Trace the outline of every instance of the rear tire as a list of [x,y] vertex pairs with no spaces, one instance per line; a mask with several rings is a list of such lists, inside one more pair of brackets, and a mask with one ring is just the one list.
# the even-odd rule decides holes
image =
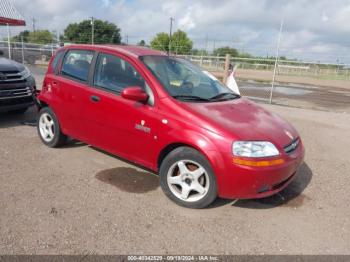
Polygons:
[[179,205],[189,208],[204,208],[211,204],[217,197],[217,187],[215,175],[208,160],[201,153],[194,149],[189,147],[178,147],[167,155],[161,164],[159,173],[160,177],[160,184],[163,191],[170,199]]
[[61,146],[65,144],[67,140],[67,136],[62,133],[58,120],[54,112],[48,107],[44,107],[39,111],[37,123],[37,129],[39,136],[44,144],[52,148]]

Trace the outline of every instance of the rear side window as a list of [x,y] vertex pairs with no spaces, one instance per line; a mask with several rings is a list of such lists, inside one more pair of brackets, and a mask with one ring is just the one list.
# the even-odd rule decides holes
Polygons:
[[57,67],[64,53],[64,50],[60,50],[62,51],[58,51],[55,56],[51,64],[51,68],[54,73],[58,72],[57,71]]
[[145,82],[141,75],[135,70],[133,66],[126,61],[116,56],[102,53],[98,57],[95,69],[94,81],[94,85],[114,92],[119,93],[126,87],[133,86],[138,86],[144,89],[145,87]]
[[63,61],[62,67],[61,74],[82,81],[87,81],[90,67],[94,55],[94,51],[84,50],[71,50],[66,53],[66,54]]

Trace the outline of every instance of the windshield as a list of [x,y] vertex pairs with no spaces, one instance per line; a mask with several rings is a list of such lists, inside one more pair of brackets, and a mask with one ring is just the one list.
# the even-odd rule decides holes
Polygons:
[[189,62],[184,59],[166,56],[144,56],[140,58],[154,75],[162,84],[167,92],[173,97],[177,99],[186,101],[209,102],[221,101],[234,99],[239,97],[239,96],[219,82],[214,76]]

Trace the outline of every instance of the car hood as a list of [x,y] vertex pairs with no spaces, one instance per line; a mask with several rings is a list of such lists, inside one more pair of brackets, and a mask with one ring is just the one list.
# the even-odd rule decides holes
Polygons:
[[270,141],[279,146],[282,147],[290,143],[294,139],[298,137],[298,133],[289,123],[278,116],[270,112],[258,105],[244,98],[243,98],[223,102],[203,103],[184,103],[188,110],[198,115],[208,123],[211,130],[212,131],[219,134],[225,133],[232,136],[234,139],[262,141]]
[[21,64],[3,57],[0,57],[0,72],[18,71],[20,72],[24,70],[24,66]]

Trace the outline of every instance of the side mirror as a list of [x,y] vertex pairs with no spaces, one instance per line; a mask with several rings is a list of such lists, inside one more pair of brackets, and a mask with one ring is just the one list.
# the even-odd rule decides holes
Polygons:
[[149,97],[147,93],[140,87],[136,86],[130,86],[132,87],[127,87],[122,91],[121,96],[126,99],[141,102],[145,102],[147,101]]

